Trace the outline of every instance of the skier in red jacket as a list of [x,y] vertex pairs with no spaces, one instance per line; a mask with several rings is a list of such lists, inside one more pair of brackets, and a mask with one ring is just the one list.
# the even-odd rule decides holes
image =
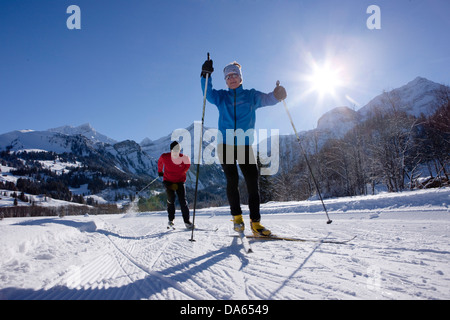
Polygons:
[[190,166],[190,161],[189,157],[180,153],[181,148],[177,141],[171,143],[170,148],[171,152],[162,154],[158,161],[158,174],[163,177],[163,183],[166,188],[167,198],[167,208],[169,221],[168,224],[168,228],[173,227],[173,221],[175,217],[175,194],[176,192],[180,205],[183,218],[186,228],[191,229],[195,227],[190,221],[190,212],[187,204],[185,186],[186,174]]

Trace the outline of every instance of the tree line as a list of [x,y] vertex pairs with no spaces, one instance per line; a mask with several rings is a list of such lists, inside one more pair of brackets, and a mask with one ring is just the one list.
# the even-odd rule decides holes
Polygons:
[[[397,192],[410,189],[449,186],[450,144],[450,87],[443,86],[436,93],[438,103],[431,115],[415,117],[407,113],[399,97],[394,92],[384,93],[380,108],[374,108],[365,120],[354,127],[342,139],[329,139],[324,146],[314,152],[309,152],[308,157],[323,194],[326,197],[352,196],[374,194],[377,187],[383,186],[388,192]],[[272,177],[266,176],[260,179],[262,201],[271,201],[304,200],[314,195],[315,189],[304,159],[300,158],[297,162],[286,167],[277,175]]]

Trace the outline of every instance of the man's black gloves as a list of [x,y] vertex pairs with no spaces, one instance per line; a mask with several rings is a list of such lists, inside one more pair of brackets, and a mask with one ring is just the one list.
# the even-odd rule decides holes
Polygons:
[[287,95],[285,88],[281,86],[277,83],[277,85],[273,92],[274,95],[277,100],[281,101],[286,99]]
[[213,60],[206,60],[202,66],[202,69],[201,76],[205,78],[206,78],[207,73],[210,77],[214,70],[213,65]]

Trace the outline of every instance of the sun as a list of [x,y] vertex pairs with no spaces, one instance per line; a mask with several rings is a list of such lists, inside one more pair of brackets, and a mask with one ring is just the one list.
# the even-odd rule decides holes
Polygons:
[[[352,84],[351,71],[346,60],[331,53],[326,54],[321,60],[317,60],[311,52],[304,52],[300,57],[300,61],[298,69],[294,70],[292,74],[300,89],[299,93],[296,97],[299,101],[313,104],[315,108],[329,108],[330,105],[345,103],[346,100],[355,101],[348,95],[348,91]],[[315,97],[315,103],[313,100]]]
[[339,73],[339,69],[333,69],[328,62],[323,65],[314,64],[312,69],[312,73],[306,79],[311,85],[310,91],[314,91],[318,93],[322,97],[326,95],[336,96],[336,89],[342,85]]

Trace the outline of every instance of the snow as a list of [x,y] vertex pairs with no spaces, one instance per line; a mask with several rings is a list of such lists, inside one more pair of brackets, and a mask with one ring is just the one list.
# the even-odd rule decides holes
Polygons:
[[[418,77],[404,85],[388,92],[389,96],[393,99],[395,106],[411,115],[418,117],[422,114],[429,114],[438,103],[435,92],[440,90],[441,84],[434,82],[422,77]],[[385,101],[386,97],[384,93],[374,98],[366,105],[360,109],[358,111],[363,120],[367,118],[368,114],[375,109],[380,108],[385,111],[389,112],[392,108],[391,104]]]
[[[350,299],[450,299],[450,188],[397,193],[386,193],[372,196],[332,199],[325,200],[333,223],[329,225],[318,201],[271,203],[262,205],[262,223],[277,235],[316,239],[335,239],[342,240],[357,236],[351,243],[339,245],[313,242],[251,241],[254,253],[246,254],[231,228],[229,209],[225,207],[197,210],[196,224],[207,231],[194,231],[195,242],[190,242],[191,232],[185,230],[178,210],[174,231],[166,231],[166,212],[129,213],[124,215],[53,217],[3,219],[0,223],[0,299],[145,299],[158,300],[193,299],[221,300]],[[248,212],[243,214],[248,229]]]
[[54,160],[38,160],[38,161],[42,166],[42,167],[47,169],[57,174],[57,175],[61,175],[68,172],[72,169],[74,168],[78,168],[82,166],[81,162],[77,161],[74,163],[65,162],[61,161],[58,159]]
[[341,138],[345,136],[345,134],[357,125],[359,121],[359,116],[357,112],[349,108],[344,106],[345,107],[338,107],[331,110],[322,115],[318,121],[317,126],[317,131],[326,131],[330,133],[335,138]]
[[56,132],[27,130],[27,131],[21,130],[23,131],[14,131],[0,135],[0,148],[5,150],[7,146],[12,146],[11,151],[20,151],[30,149],[37,149],[41,150],[52,151],[60,154],[66,152],[71,152],[70,146],[67,146],[67,140],[65,144],[64,137]]
[[118,142],[98,132],[88,123],[75,127],[67,125],[56,128],[49,129],[48,131],[53,132],[61,133],[67,135],[82,135],[96,143],[104,143],[113,145]]
[[[77,203],[64,201],[64,200],[53,199],[44,195],[34,195],[25,193],[23,194],[35,204],[28,202],[18,201],[17,206],[21,207],[26,206],[30,207],[34,205],[41,207],[55,207],[76,206],[84,206]],[[14,199],[13,194],[19,195],[23,192],[17,191],[13,191],[2,189],[0,189],[0,208],[5,207],[12,207],[14,204]],[[103,201],[98,203],[105,203],[106,201],[99,197],[94,198],[98,201],[100,199]],[[88,196],[90,197],[94,197],[96,196]]]

